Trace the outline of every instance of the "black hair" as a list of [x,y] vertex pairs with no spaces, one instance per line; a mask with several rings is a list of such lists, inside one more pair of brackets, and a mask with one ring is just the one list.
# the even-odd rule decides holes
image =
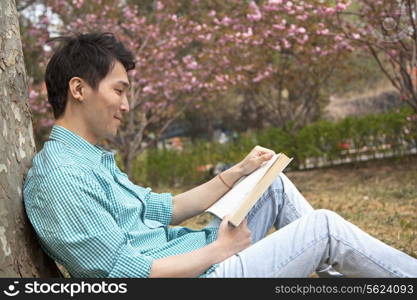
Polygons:
[[79,77],[85,80],[93,90],[97,90],[100,82],[112,69],[116,61],[119,61],[127,71],[134,69],[135,65],[133,54],[110,32],[96,33],[75,33],[71,35],[55,37],[48,40],[48,42],[53,42],[57,41],[61,42],[48,63],[45,74],[45,80],[48,96],[48,100],[52,107],[55,119],[59,118],[64,112],[66,105],[70,79],[74,77]]

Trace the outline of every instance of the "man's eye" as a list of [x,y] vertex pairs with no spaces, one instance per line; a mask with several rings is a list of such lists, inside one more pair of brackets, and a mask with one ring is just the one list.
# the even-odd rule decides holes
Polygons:
[[120,95],[122,92],[122,90],[120,90],[116,89],[116,90]]

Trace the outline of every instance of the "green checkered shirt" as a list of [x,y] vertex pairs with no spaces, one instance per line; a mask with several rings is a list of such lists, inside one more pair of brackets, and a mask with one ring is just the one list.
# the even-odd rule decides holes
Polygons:
[[[174,227],[168,226],[172,216],[172,193],[153,193],[150,188],[146,188],[133,184],[123,172],[116,165],[113,153],[91,144],[79,136],[61,126],[55,125],[43,148],[34,158],[24,184],[24,201],[27,214],[37,234],[43,250],[52,258],[64,266],[73,277],[149,277],[153,260],[165,257],[189,252],[207,245],[216,239],[217,228],[205,228],[201,230],[192,230],[181,226]],[[203,277],[214,269],[215,265],[201,275]]]

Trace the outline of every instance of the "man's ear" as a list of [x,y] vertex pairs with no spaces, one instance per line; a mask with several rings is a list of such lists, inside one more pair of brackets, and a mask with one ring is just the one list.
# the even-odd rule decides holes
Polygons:
[[73,98],[77,101],[81,102],[83,101],[85,96],[85,92],[86,84],[84,80],[79,77],[74,77],[70,79],[69,84],[69,92],[72,97]]

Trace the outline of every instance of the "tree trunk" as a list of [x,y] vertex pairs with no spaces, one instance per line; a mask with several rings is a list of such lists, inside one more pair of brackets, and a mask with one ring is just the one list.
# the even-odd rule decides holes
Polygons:
[[25,214],[22,195],[22,187],[24,179],[36,149],[34,141],[30,110],[28,104],[28,90],[24,65],[17,12],[14,0],[1,0],[0,5],[0,277],[54,277],[59,275],[56,265],[41,251],[34,232]]

